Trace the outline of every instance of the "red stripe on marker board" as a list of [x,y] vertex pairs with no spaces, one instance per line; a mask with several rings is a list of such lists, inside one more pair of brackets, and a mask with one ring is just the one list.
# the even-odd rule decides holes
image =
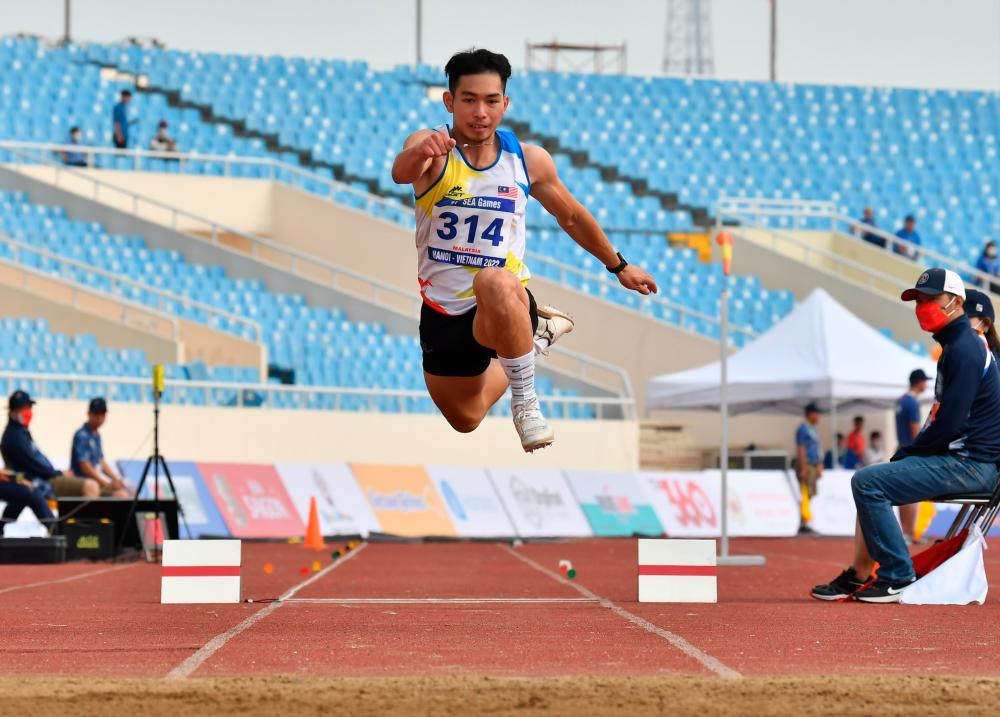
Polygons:
[[717,566],[667,565],[639,565],[639,575],[658,576],[717,576]]
[[221,577],[240,576],[240,566],[163,566],[162,571],[162,577]]

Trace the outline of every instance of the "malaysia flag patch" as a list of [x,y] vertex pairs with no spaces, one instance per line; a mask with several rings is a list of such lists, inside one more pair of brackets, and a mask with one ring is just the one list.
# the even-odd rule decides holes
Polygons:
[[516,199],[518,195],[518,186],[509,187],[511,186],[498,186],[497,192],[499,197],[505,198]]

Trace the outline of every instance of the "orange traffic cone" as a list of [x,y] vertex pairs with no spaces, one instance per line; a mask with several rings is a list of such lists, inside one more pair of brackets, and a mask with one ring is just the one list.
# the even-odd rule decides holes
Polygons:
[[310,508],[308,522],[304,541],[303,543],[304,547],[313,549],[319,551],[324,550],[326,546],[323,541],[320,528],[317,505],[315,497],[312,497],[310,501]]

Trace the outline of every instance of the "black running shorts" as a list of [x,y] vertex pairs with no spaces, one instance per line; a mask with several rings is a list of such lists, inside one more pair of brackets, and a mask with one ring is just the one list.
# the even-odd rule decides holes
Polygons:
[[[496,352],[479,344],[473,336],[473,322],[476,312],[476,307],[464,314],[453,316],[443,314],[424,304],[421,310],[419,332],[424,371],[431,375],[471,377],[480,375],[487,370],[491,360],[497,356]],[[536,301],[528,290],[529,312],[533,331],[537,329],[538,321]]]

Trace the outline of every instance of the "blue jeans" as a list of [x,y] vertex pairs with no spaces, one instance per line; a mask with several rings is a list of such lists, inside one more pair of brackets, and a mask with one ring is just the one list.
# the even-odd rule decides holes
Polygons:
[[16,521],[24,508],[29,507],[40,521],[52,521],[54,517],[45,499],[39,492],[21,484],[5,482],[0,484],[0,499],[6,503],[0,524],[0,536],[4,531],[4,527],[7,523]]
[[992,463],[980,463],[950,455],[942,456],[908,457],[898,461],[866,467],[856,472],[852,479],[852,489],[862,532],[871,557],[880,563],[878,577],[895,582],[905,582],[913,579],[915,575],[908,549],[892,507],[931,499],[948,494],[993,491],[997,481],[997,466]]

